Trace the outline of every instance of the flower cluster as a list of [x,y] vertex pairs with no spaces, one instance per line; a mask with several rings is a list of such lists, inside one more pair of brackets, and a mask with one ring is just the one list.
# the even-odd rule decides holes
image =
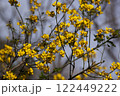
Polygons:
[[111,65],[113,66],[110,66],[110,70],[115,71],[113,70],[120,69],[120,63],[118,61],[117,63],[113,62]]
[[80,57],[82,56],[84,52],[82,48],[81,50],[81,47],[77,47],[79,48],[73,49],[73,55],[74,55],[79,58]]
[[93,49],[92,47],[92,49],[88,48],[87,48],[87,52],[89,52],[88,55],[90,58],[95,58],[96,57],[96,53]]
[[44,73],[46,73],[50,71],[49,66],[46,66],[45,63],[43,63],[39,61],[37,61],[36,63],[35,61],[36,67],[36,68],[41,70],[42,72],[42,69]]
[[95,7],[93,5],[89,4],[81,4],[80,11],[87,10],[85,11],[90,11]]
[[100,29],[97,30],[98,34],[97,33],[98,36],[103,33],[106,34],[112,33],[111,34],[111,35],[116,31],[111,28],[106,27],[106,30]]
[[17,0],[9,0],[8,2],[12,5],[10,6],[14,6],[14,5],[18,7],[21,6],[20,3],[19,4]]
[[[98,16],[100,15],[98,14],[103,14],[102,9],[101,11],[101,6],[99,5],[103,4],[103,1],[101,0],[86,0],[88,1],[84,0],[79,0],[80,4],[80,9],[79,7],[80,11],[82,11],[86,12],[86,13],[91,15],[96,14]],[[105,1],[109,3],[107,4],[110,4],[110,0],[106,0]],[[95,5],[96,5],[96,6],[95,7]],[[90,13],[89,14],[89,12],[90,12]]]
[[20,57],[26,55],[31,56],[29,57],[35,58],[33,57],[39,58],[39,54],[37,54],[37,52],[33,49],[31,49],[31,44],[25,43],[27,44],[23,44],[23,48],[18,51],[18,56]]
[[87,28],[91,28],[91,25],[93,25],[93,22],[86,18],[84,18],[81,20],[76,22],[74,26],[78,28],[79,29],[80,28],[85,29],[87,26]]
[[76,33],[69,32],[65,31],[64,35],[66,44],[72,45],[73,47],[73,43],[78,40],[77,37],[78,39],[78,34]]
[[70,23],[62,22],[61,21],[60,25],[55,28],[55,31],[60,32],[64,32],[64,28],[66,28],[70,26]]
[[106,27],[106,29],[105,30],[101,29],[98,29],[97,32],[98,32],[95,36],[95,40],[94,38],[95,42],[97,40],[99,42],[103,41],[106,37],[107,39],[111,36],[112,36],[116,35],[115,30],[114,30],[111,28]]
[[8,45],[5,44],[5,48],[0,50],[0,61],[2,62],[6,62],[6,60],[9,64],[10,63],[11,57],[15,57],[15,52],[14,52],[12,47]]
[[21,30],[22,28],[22,30],[21,34],[25,34],[27,29],[26,25],[21,23],[22,22],[17,22],[17,26],[18,24]]
[[7,70],[5,75],[3,75],[3,79],[13,80],[18,78],[17,77],[17,76],[12,73],[14,72],[8,71]]
[[62,50],[60,50],[60,54],[63,58],[65,54],[66,53]]
[[44,35],[40,37],[46,40],[49,41],[49,35],[47,34],[44,34]]
[[81,34],[79,34],[85,37],[87,36],[87,32],[83,30],[80,30],[80,31]]
[[49,53],[44,51],[43,52],[40,56],[41,59],[42,57],[42,59],[46,65],[48,63],[52,64],[52,61],[55,61],[55,55],[53,53]]
[[32,22],[37,22],[38,18],[35,14],[35,16],[31,15],[29,16],[31,17],[29,17]]
[[77,80],[81,80],[82,79],[80,75],[78,75],[75,77]]
[[57,75],[54,75],[53,79],[54,77],[54,80],[65,80],[65,77],[63,76],[59,73],[55,74]]
[[[87,47],[88,42],[83,39],[81,41],[79,41],[79,45],[81,46],[79,47],[77,42],[74,43],[74,47],[72,49],[73,50],[73,55],[74,55],[79,58],[79,57],[82,57],[83,56],[83,58],[86,61],[88,56],[89,58],[95,58],[96,57],[96,52],[93,50],[93,48],[91,49],[89,47]],[[86,52],[89,52],[88,54],[84,54],[86,49]],[[83,55],[84,55],[84,56]]]
[[103,77],[103,80],[111,80],[112,78],[111,74],[107,75],[104,79]]
[[115,72],[115,74],[119,76],[116,77],[118,77],[117,80],[119,80],[120,78],[120,71]]
[[56,0],[52,5],[54,8],[56,5],[56,9],[58,10],[56,10],[59,15],[60,13],[62,4],[60,2],[56,2]]
[[28,71],[28,74],[33,75],[33,70],[34,69],[30,68],[26,71]]
[[[52,5],[54,8],[56,5],[56,10],[57,14],[60,14],[60,11],[64,13],[68,12],[69,10],[64,2],[64,4],[63,4],[59,2],[57,2],[55,1]],[[48,16],[53,17],[55,16],[55,12],[53,11],[49,12],[51,11],[47,10],[46,13]]]
[[41,5],[41,3],[38,3],[37,0],[30,0],[30,4],[31,4],[35,5],[31,7],[30,11],[34,14],[36,9],[38,9]]
[[26,75],[21,75],[20,78],[20,80],[25,80],[26,79]]
[[47,10],[46,13],[48,16],[53,17],[55,16],[55,12],[53,11],[49,12],[51,11]]

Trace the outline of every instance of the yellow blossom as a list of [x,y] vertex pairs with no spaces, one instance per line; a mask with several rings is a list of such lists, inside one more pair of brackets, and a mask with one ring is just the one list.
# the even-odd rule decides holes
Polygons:
[[82,79],[80,75],[78,75],[75,77],[77,80],[81,80]]
[[4,80],[5,79],[12,80],[17,79],[17,76],[12,73],[14,72],[8,71],[7,70],[5,75],[3,75]]
[[65,54],[66,53],[62,50],[60,50],[60,54],[63,58]]
[[55,74],[57,75],[54,75],[53,79],[56,80],[65,80],[65,77],[63,76],[59,73]]

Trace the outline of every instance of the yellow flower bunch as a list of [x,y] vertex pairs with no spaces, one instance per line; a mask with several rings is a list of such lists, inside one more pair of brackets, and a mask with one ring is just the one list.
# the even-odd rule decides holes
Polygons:
[[27,44],[23,44],[23,48],[18,51],[18,56],[20,57],[24,55],[27,55],[33,58],[35,58],[33,57],[39,58],[39,54],[37,54],[37,52],[33,49],[31,49],[31,44],[25,43]]
[[96,57],[96,53],[94,49],[93,51],[93,47],[92,49],[88,48],[87,47],[87,52],[89,52],[88,56],[91,58],[95,58]]
[[64,28],[66,28],[70,26],[70,23],[62,22],[61,21],[60,25],[55,28],[55,31],[60,32],[64,32]]
[[47,34],[43,34],[45,35],[41,36],[41,38],[46,39],[48,42],[49,40],[49,35]]
[[78,36],[77,32],[75,35],[75,33],[67,32],[67,30],[64,34],[65,39],[67,43],[68,44],[72,45],[71,44],[73,45],[73,42],[77,41]]
[[44,66],[43,69],[44,73],[46,73],[50,71],[50,67],[48,66]]
[[79,44],[82,46],[80,47],[86,47],[88,43],[88,41],[85,41],[83,38],[80,42],[79,40]]
[[[104,3],[101,1],[103,0],[87,0],[89,1],[83,0],[79,0],[80,4],[80,9],[79,7],[80,11],[84,11],[88,13],[89,11],[91,16],[92,15],[97,14],[95,15],[99,16],[99,14],[103,14],[103,12],[102,12],[100,4]],[[95,6],[96,5],[98,6]]]
[[41,3],[38,3],[37,0],[30,0],[29,3],[32,4],[33,2],[33,5],[30,9],[30,11],[34,14],[36,9],[38,9],[41,5]]
[[41,70],[42,72],[42,69],[44,73],[46,73],[50,71],[49,66],[47,66],[43,63],[39,61],[37,61],[36,63],[35,61],[36,67],[36,68]]
[[82,79],[80,75],[78,75],[75,77],[77,80],[81,80]]
[[44,66],[44,63],[43,63],[39,61],[38,61],[36,62],[35,62],[37,70],[38,69],[43,70]]
[[49,63],[52,64],[52,61],[55,61],[55,55],[52,53],[50,53],[43,51],[41,55],[40,53],[40,58],[44,61],[44,65],[45,64]]
[[116,77],[118,77],[117,80],[119,80],[120,78],[120,71],[115,72],[115,74],[119,76]]
[[110,0],[104,0],[109,3],[107,4],[111,4],[110,1]]
[[117,63],[113,62],[111,65],[113,66],[110,66],[110,70],[115,71],[113,70],[120,69],[120,63],[118,61]]
[[80,30],[81,35],[80,33],[81,36],[82,34],[85,38],[87,36],[87,32],[83,30]]
[[65,44],[65,37],[66,36],[60,35],[56,37],[56,42],[55,42],[57,46],[58,44],[58,47],[62,47],[60,46]]
[[33,75],[33,70],[34,69],[30,68],[27,70],[29,75]]
[[97,30],[98,33],[96,34],[96,38],[100,39],[104,39],[102,38],[105,37],[105,34],[112,35],[116,34],[115,33],[115,32],[116,31],[111,28],[106,27],[106,30],[100,29]]
[[74,25],[75,27],[85,29],[87,26],[87,28],[91,28],[91,25],[93,25],[93,22],[86,18],[81,19],[83,20],[77,21]]
[[83,49],[82,49],[79,47],[73,50],[73,55],[74,55],[79,58],[80,57],[82,56],[84,52]]
[[38,18],[35,14],[35,16],[31,15],[29,17],[31,21],[36,22],[37,22]]
[[18,7],[21,6],[20,3],[19,4],[17,0],[9,0],[8,2],[12,5],[10,6],[14,6],[14,5]]
[[26,75],[21,75],[20,78],[20,80],[25,80],[26,79]]
[[103,80],[111,80],[112,78],[111,74],[107,75],[104,79],[103,77]]
[[35,28],[34,27],[33,33],[36,33],[38,30]]
[[48,16],[53,17],[55,16],[55,12],[53,11],[49,12],[51,11],[47,10],[46,13]]
[[57,51],[56,47],[56,43],[55,42],[51,42],[50,45],[49,44],[46,50],[47,51],[51,53],[56,53]]
[[24,55],[25,53],[26,52],[22,49],[21,48],[18,52],[18,55],[19,57]]
[[61,56],[64,57],[65,53],[63,50],[61,50],[59,51]]
[[57,75],[54,75],[53,79],[54,77],[54,80],[65,80],[65,77],[63,76],[59,73],[55,74]]
[[86,10],[87,11],[91,11],[94,7],[94,5],[90,4],[81,4],[80,11]]
[[69,16],[69,21],[70,21],[72,25],[76,25],[74,24],[79,21],[81,18],[81,16],[79,15],[73,14]]
[[66,6],[66,4],[62,4],[62,9],[60,10],[64,13],[68,12],[69,10]]
[[20,27],[22,30],[27,28],[26,27],[25,25],[21,25]]
[[52,5],[54,8],[56,5],[56,9],[58,10],[56,10],[59,15],[61,10],[62,4],[60,2],[56,2],[56,0]]
[[3,75],[4,80],[5,79],[12,80],[17,79],[17,76],[12,73],[14,72],[8,71],[7,70],[5,75]]
[[0,50],[0,61],[3,62],[8,61],[6,62],[10,63],[11,57],[15,57],[15,52],[14,52],[12,47],[8,45],[5,44],[5,48]]

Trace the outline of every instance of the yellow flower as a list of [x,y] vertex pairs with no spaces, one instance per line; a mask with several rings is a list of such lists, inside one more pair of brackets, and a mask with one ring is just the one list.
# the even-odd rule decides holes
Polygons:
[[8,40],[10,40],[10,37],[8,36],[5,38]]
[[25,34],[25,30],[21,32],[21,34]]
[[55,16],[55,12],[53,11],[51,11],[51,12],[47,10],[46,13],[48,16],[54,17]]
[[37,22],[38,18],[35,14],[35,16],[31,15],[29,17],[31,21]]
[[25,29],[25,25],[21,25],[20,27],[21,29]]
[[33,33],[36,33],[37,29],[35,28],[34,27]]
[[26,66],[28,66],[28,63],[26,63]]
[[109,3],[107,4],[111,4],[110,1],[110,0],[104,0]]
[[25,80],[26,79],[26,75],[22,75],[21,74],[20,79]]
[[7,59],[9,64],[11,59],[9,56]]
[[78,75],[75,77],[77,80],[81,80],[82,79],[80,75]]
[[30,0],[31,5],[33,1],[34,0]]
[[5,75],[3,75],[4,80],[5,79],[12,80],[17,79],[17,76],[12,73],[14,72],[8,71],[7,70]]
[[20,25],[20,22],[17,22],[17,25]]
[[65,54],[66,53],[62,50],[60,50],[60,54],[63,58]]
[[23,56],[25,54],[25,50],[24,52],[21,48],[18,52],[18,56]]
[[28,69],[28,74],[31,75],[33,75],[33,69],[31,68]]
[[35,12],[35,8],[32,6],[30,10],[31,11],[34,13]]
[[44,39],[50,40],[49,39],[49,35],[47,34],[42,35],[44,36],[40,36]]
[[20,4],[20,1],[17,5],[18,7],[22,6]]
[[65,77],[63,76],[59,73],[55,74],[57,75],[54,75],[53,79],[56,80],[65,80]]
[[18,1],[16,0],[11,0],[7,1],[11,4],[12,7],[13,5],[18,3]]

